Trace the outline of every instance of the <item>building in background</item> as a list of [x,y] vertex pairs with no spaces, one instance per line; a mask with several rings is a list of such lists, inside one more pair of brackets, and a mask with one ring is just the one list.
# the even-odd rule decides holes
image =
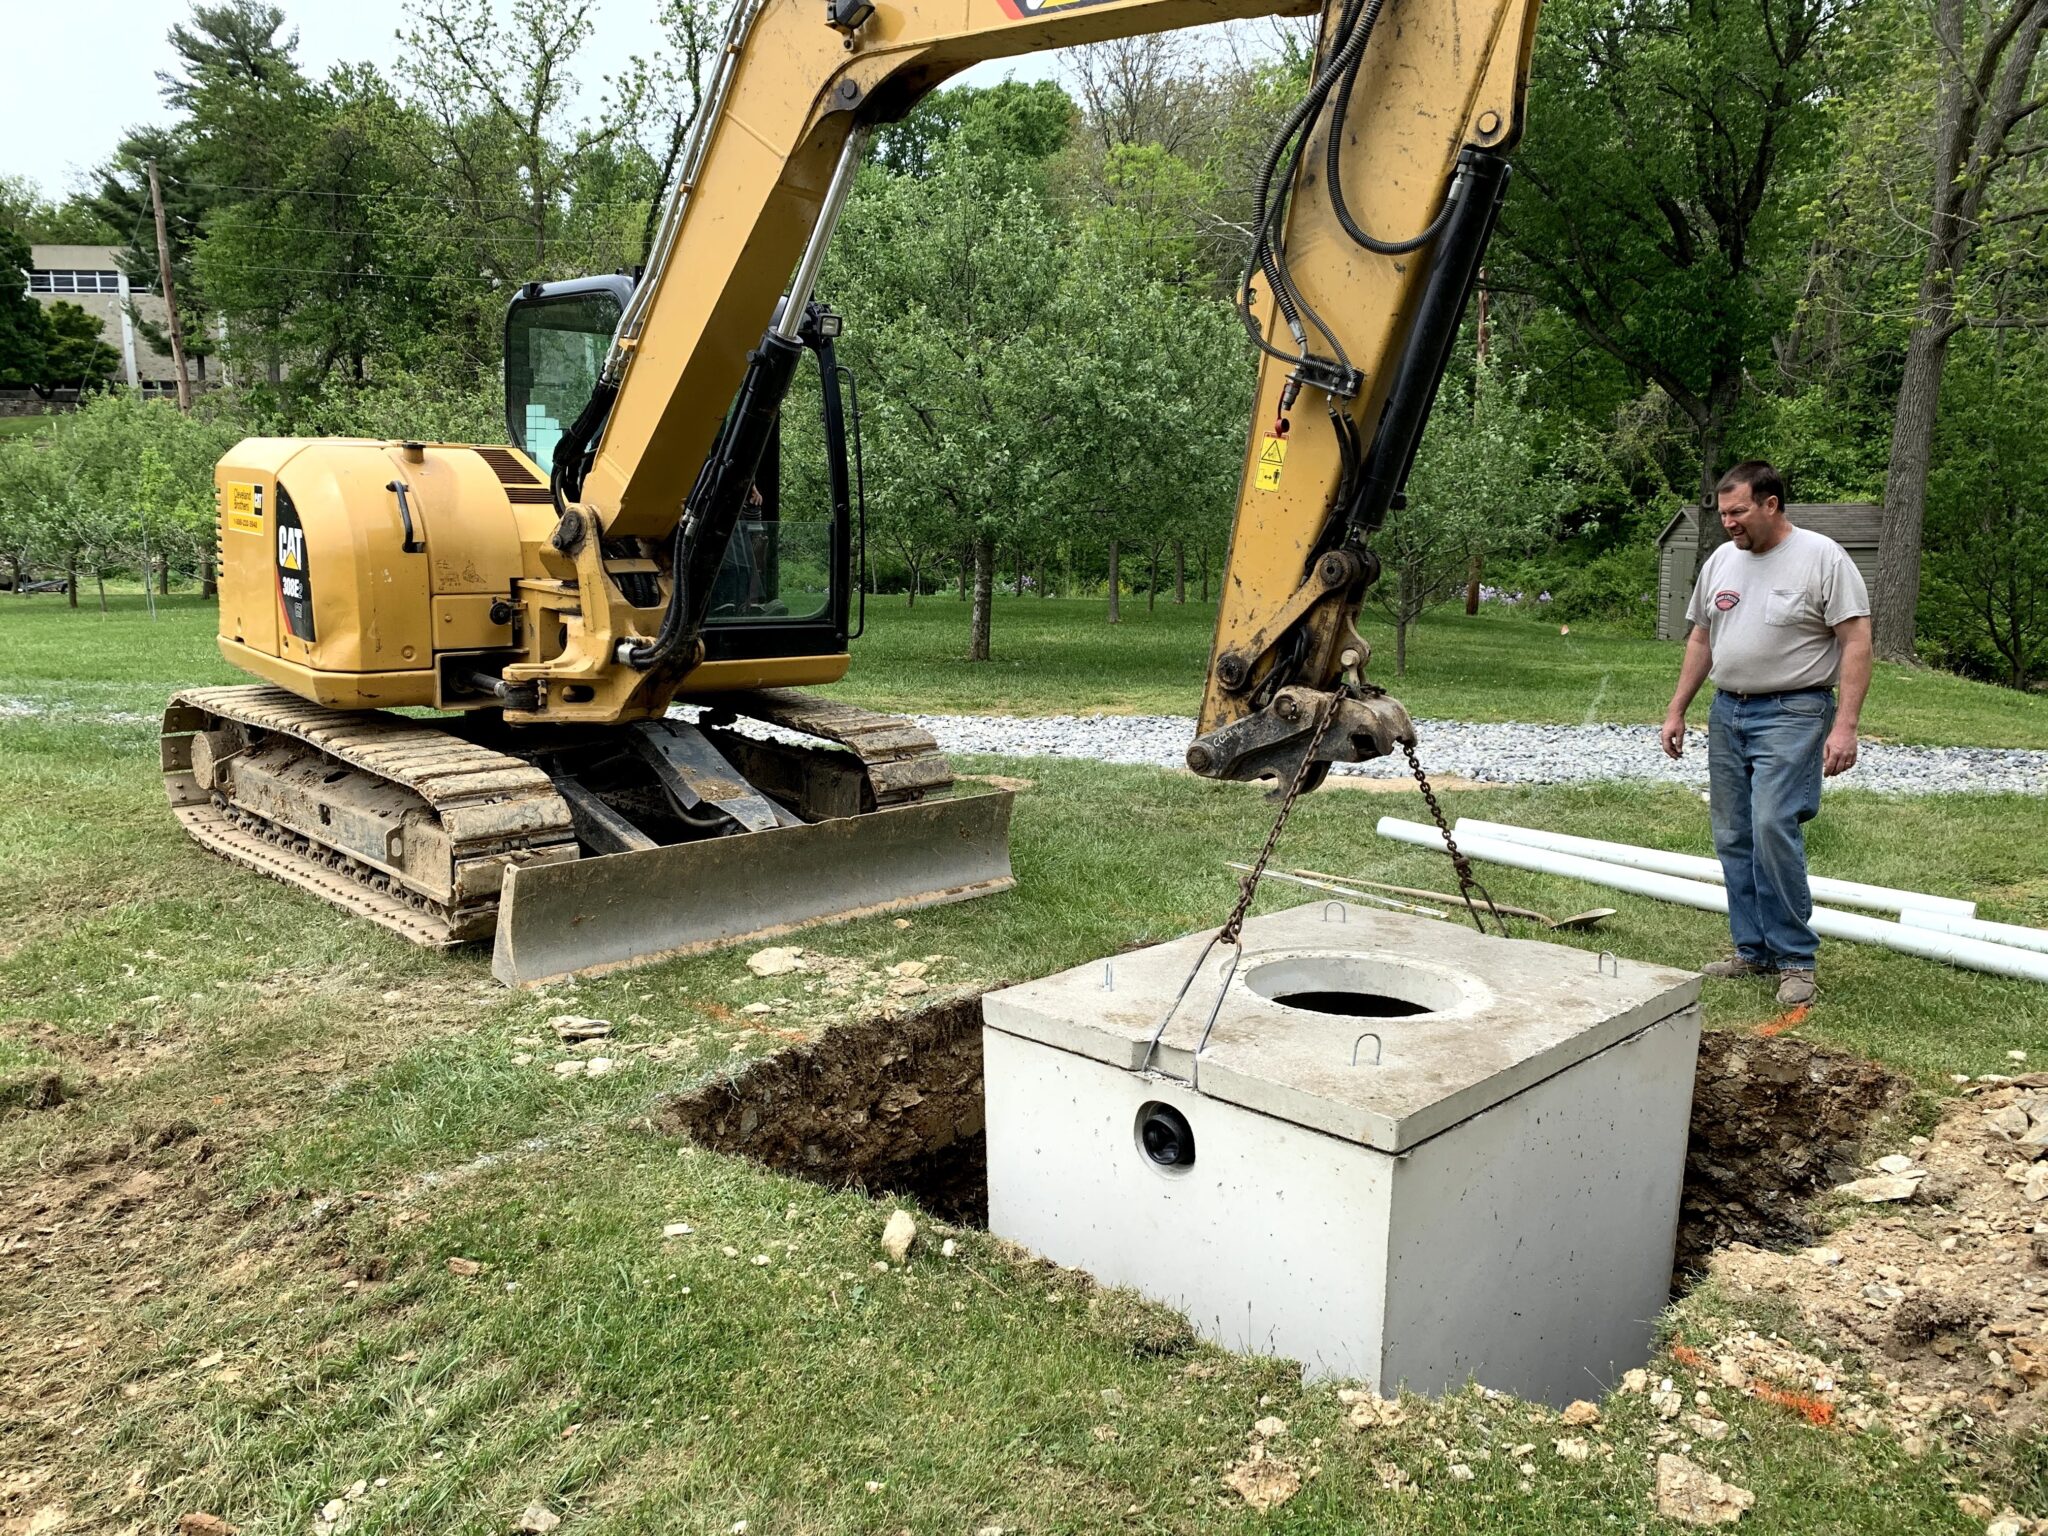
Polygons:
[[121,360],[116,376],[145,395],[176,395],[176,374],[170,357],[157,352],[139,331],[132,317],[138,315],[153,329],[168,327],[168,309],[154,285],[131,280],[117,267],[117,247],[98,245],[38,245],[32,245],[29,291],[44,306],[59,302],[74,303],[101,320],[103,339],[118,352]]

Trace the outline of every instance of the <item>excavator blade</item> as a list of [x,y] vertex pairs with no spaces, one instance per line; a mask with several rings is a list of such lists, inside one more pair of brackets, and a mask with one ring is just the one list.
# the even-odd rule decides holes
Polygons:
[[1003,891],[1014,885],[1009,856],[1010,793],[1001,791],[910,804],[808,824],[507,870],[500,899],[492,973],[507,985],[526,986],[573,975],[589,975],[784,934],[803,926],[954,902]]

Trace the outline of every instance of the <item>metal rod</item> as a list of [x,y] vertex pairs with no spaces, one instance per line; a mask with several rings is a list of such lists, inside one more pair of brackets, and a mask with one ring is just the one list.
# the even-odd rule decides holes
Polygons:
[[[1268,869],[1264,878],[1295,884],[1336,894],[1363,903],[1369,903],[1440,919],[1446,915],[1440,911],[1345,887],[1329,882],[1305,878]],[[1251,866],[1233,861],[1227,867],[1240,872],[1250,873]]]
[[825,194],[814,231],[798,264],[776,332],[787,340],[796,336],[829,244],[853,186],[868,135],[867,127],[855,126],[849,134]]

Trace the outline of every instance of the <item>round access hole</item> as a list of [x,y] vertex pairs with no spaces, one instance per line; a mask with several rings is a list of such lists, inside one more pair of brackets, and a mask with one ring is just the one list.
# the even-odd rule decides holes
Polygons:
[[1312,1013],[1351,1018],[1400,1018],[1440,1012],[1457,1007],[1464,999],[1463,990],[1453,977],[1411,964],[1366,955],[1325,952],[1274,957],[1253,966],[1245,974],[1245,985],[1256,995],[1281,1006]]

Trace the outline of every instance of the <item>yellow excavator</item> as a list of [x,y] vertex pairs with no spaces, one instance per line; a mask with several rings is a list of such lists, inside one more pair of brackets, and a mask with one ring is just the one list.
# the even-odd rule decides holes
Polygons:
[[[931,737],[912,723],[800,692],[847,672],[863,541],[857,430],[834,349],[842,321],[812,290],[870,134],[962,69],[990,58],[1230,19],[1310,10],[1289,0],[739,0],[645,273],[526,284],[507,311],[505,445],[250,438],[218,464],[221,653],[262,683],[181,691],[166,708],[161,759],[174,812],[205,847],[431,946],[495,938],[493,972],[511,985],[597,972],[839,918],[964,899],[1010,887],[1007,793],[960,794]],[[1537,0],[1329,0],[1306,96],[1275,130],[1259,176],[1254,249],[1238,299],[1261,369],[1191,769],[1211,777],[1313,789],[1330,767],[1414,745],[1406,712],[1362,676],[1369,653],[1353,624],[1377,568],[1370,538],[1401,492],[1499,207],[1521,119]],[[801,369],[821,420],[823,507],[783,496],[780,418]]]

